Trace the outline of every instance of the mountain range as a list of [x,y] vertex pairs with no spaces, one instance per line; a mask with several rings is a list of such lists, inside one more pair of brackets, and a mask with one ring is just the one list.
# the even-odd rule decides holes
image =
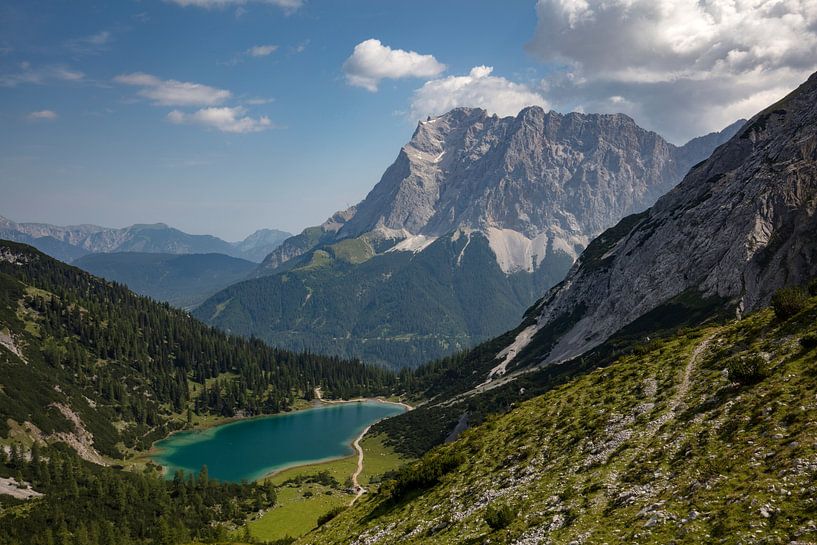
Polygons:
[[420,459],[385,477],[377,492],[298,541],[302,544],[366,543],[451,544],[486,543],[541,544],[610,543],[813,543],[817,527],[813,521],[817,449],[813,439],[817,366],[817,80],[817,73],[795,91],[752,118],[707,160],[693,167],[683,181],[646,211],[625,218],[591,242],[563,280],[530,309],[519,327],[464,354],[422,366],[411,376],[424,405],[373,427],[372,432],[386,434],[388,442]]
[[[187,313],[150,300],[16,242],[0,241],[0,544],[187,544],[193,541],[252,543],[285,496],[304,519],[328,497],[345,494],[332,510],[315,516],[312,531],[277,543],[383,545],[506,543],[517,545],[616,543],[812,543],[817,532],[814,516],[817,493],[817,398],[817,73],[795,91],[747,121],[653,205],[622,218],[588,242],[562,279],[529,308],[516,327],[473,348],[399,373],[355,361],[271,348],[259,339],[229,335],[201,323]],[[241,317],[232,299],[254,295],[258,307],[302,306],[319,298],[327,321],[338,297],[317,291],[320,282],[342,278],[351,301],[365,291],[372,277],[389,277],[367,306],[387,329],[403,319],[437,322],[449,301],[428,286],[462,285],[457,295],[488,310],[502,287],[485,269],[534,277],[548,258],[531,252],[532,271],[506,272],[489,227],[469,226],[434,234],[451,214],[402,214],[398,196],[382,215],[356,217],[363,204],[290,241],[290,254],[271,274],[232,286],[208,314]],[[379,456],[353,442],[359,456],[317,466],[286,481],[223,485],[210,480],[205,466],[197,476],[166,478],[143,458],[153,442],[178,430],[224,418],[269,414],[302,406],[323,392],[329,397],[392,396],[412,402],[414,409],[364,430]],[[391,217],[398,217],[418,232],[389,238]],[[522,216],[503,227],[533,241]],[[394,195],[422,194],[427,180],[416,179]],[[271,279],[299,290],[256,291]],[[364,488],[354,484],[364,465],[370,473]],[[473,218],[465,208],[451,205],[454,215]],[[347,461],[352,485],[340,485]],[[501,163],[517,175],[527,169]],[[614,163],[629,173],[631,163]]]
[[466,348],[509,329],[540,294],[560,280],[593,237],[628,214],[644,210],[675,185],[691,167],[739,130],[742,121],[678,147],[641,128],[627,115],[561,114],[530,106],[514,117],[502,118],[480,109],[460,108],[420,123],[411,139],[363,202],[287,240],[264,260],[253,279],[230,287],[199,306],[195,316],[226,331],[256,336],[280,346],[360,358],[393,366],[410,366]]
[[258,262],[291,235],[283,231],[264,229],[257,231],[242,241],[231,243],[210,235],[191,235],[162,223],[152,224],[138,224],[123,228],[109,228],[92,225],[61,226],[39,223],[18,223],[0,216],[0,238],[29,244],[62,261],[71,262],[87,254],[97,253],[130,252],[184,254],[218,253]]

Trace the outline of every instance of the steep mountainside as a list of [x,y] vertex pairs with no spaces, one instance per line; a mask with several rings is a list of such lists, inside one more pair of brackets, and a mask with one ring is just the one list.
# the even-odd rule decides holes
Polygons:
[[227,331],[257,336],[282,347],[320,351],[398,366],[412,365],[462,349],[509,329],[539,294],[562,278],[590,238],[628,213],[643,210],[679,181],[685,172],[737,129],[736,125],[678,148],[623,115],[559,114],[532,107],[515,117],[499,118],[477,109],[460,108],[419,124],[414,136],[363,202],[284,242],[259,268],[260,279],[231,287],[203,304],[196,316]]
[[120,229],[108,228],[93,225],[61,226],[38,223],[19,223],[0,217],[0,234],[3,238],[32,245],[53,257],[68,262],[90,253],[133,252],[181,254],[206,253],[219,253],[250,260],[259,261],[268,253],[277,247],[289,234],[281,231],[265,230],[258,231],[243,241],[230,243],[210,235],[191,235],[164,224],[139,224]]
[[477,423],[488,414],[507,409],[520,400],[536,396],[595,368],[608,365],[620,355],[643,349],[644,340],[670,337],[681,328],[717,323],[744,315],[766,304],[781,285],[802,284],[817,274],[817,154],[817,74],[790,95],[753,118],[735,137],[715,151],[711,158],[692,169],[684,181],[648,211],[626,218],[593,241],[583,253],[565,280],[527,311],[521,325],[463,354],[426,364],[413,375],[410,387],[417,397],[430,400],[420,408],[382,424],[396,442],[416,454],[444,440],[459,421]]
[[538,107],[529,107],[514,117],[499,118],[480,109],[460,108],[419,124],[412,138],[364,201],[298,236],[262,264],[261,271],[270,271],[322,242],[364,236],[385,241],[386,246],[407,239],[406,245],[414,248],[435,237],[447,235],[461,229],[482,231],[488,238],[504,271],[531,270],[553,252],[564,252],[575,257],[588,240],[629,213],[641,211],[674,186],[693,165],[708,157],[712,150],[734,134],[744,121],[740,120],[723,131],[695,139],[680,148],[639,127],[631,118],[621,114],[610,115],[546,112]]
[[253,262],[220,254],[172,254],[129,252],[89,254],[73,262],[74,265],[97,276],[123,284],[135,292],[161,301],[165,301],[179,308],[193,308],[218,291],[232,284],[247,278],[257,265]]
[[727,144],[718,148],[709,159],[693,168],[683,182],[646,212],[625,219],[592,242],[563,282],[551,290],[538,304],[503,355],[509,369],[518,363],[556,363],[569,360],[603,343],[622,328],[685,294],[716,302],[741,314],[767,304],[773,291],[785,284],[802,282],[817,270],[817,73],[797,90],[751,119]]
[[655,341],[600,368],[551,389],[548,393],[514,406],[507,414],[490,419],[389,477],[346,512],[299,540],[297,544],[348,545],[501,543],[515,545],[631,543],[652,544],[813,543],[817,537],[814,515],[817,492],[817,399],[817,297],[812,297],[803,310],[790,319],[779,319],[768,309],[731,324],[693,329],[666,340]]
[[507,276],[495,261],[486,236],[475,232],[457,237],[442,237],[432,242],[421,252],[391,251],[375,256],[373,246],[364,239],[347,239],[291,260],[285,272],[237,284],[220,292],[195,309],[195,316],[232,333],[257,336],[277,346],[319,353],[360,357],[369,362],[390,364],[398,367],[419,365],[432,357],[464,349],[480,339],[498,334],[506,324],[518,321],[520,313],[540,292],[540,285],[552,285],[573,261],[565,255],[555,272],[542,269]]
[[266,414],[288,409],[300,397],[312,398],[313,387],[320,384],[326,395],[347,397],[390,393],[397,379],[390,373],[355,362],[272,349],[259,341],[229,336],[198,322],[183,312],[134,294],[122,286],[108,282],[53,259],[28,246],[0,240],[0,442],[11,440],[29,445],[34,438],[49,444],[65,443],[87,460],[104,463],[150,446],[152,442],[204,415],[224,416]]

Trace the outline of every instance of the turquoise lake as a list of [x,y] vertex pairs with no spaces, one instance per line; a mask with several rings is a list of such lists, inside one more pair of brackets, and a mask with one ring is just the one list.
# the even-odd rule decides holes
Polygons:
[[242,420],[201,431],[181,432],[155,444],[158,450],[152,459],[167,469],[167,475],[173,475],[178,469],[190,473],[199,471],[203,465],[207,466],[210,478],[233,482],[258,479],[271,472],[293,466],[347,456],[355,453],[351,443],[368,426],[384,418],[402,413],[405,409],[399,405],[370,401],[329,405],[285,414]]

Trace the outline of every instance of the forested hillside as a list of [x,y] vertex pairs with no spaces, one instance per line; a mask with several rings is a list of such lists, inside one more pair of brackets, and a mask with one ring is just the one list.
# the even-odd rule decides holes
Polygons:
[[117,458],[130,449],[144,449],[197,414],[228,416],[266,414],[289,409],[298,397],[310,398],[317,384],[330,398],[390,393],[396,386],[396,378],[389,372],[356,362],[273,349],[258,340],[234,337],[205,326],[183,312],[136,295],[119,285],[107,282],[48,257],[30,247],[2,241],[0,249],[0,363],[4,383],[0,393],[0,438],[13,438],[29,443],[34,436],[49,442],[68,442],[88,459]]
[[169,303],[174,306],[185,309],[193,308],[219,290],[247,278],[257,265],[249,261],[221,254],[177,254],[126,252],[89,254],[73,262],[74,265],[97,276],[123,284],[136,293]]

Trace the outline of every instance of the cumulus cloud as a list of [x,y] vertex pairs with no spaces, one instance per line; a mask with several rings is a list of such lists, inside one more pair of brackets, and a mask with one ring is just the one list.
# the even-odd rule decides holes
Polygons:
[[274,5],[281,8],[286,12],[292,12],[298,9],[304,4],[304,0],[167,0],[184,7],[192,6],[209,9],[218,8],[222,8],[234,6],[242,6],[249,3],[254,3]]
[[351,85],[361,87],[373,92],[377,91],[380,81],[384,79],[395,79],[411,77],[433,77],[439,75],[447,68],[435,59],[433,55],[420,54],[416,52],[397,49],[393,49],[376,39],[368,39],[356,45],[352,54],[344,63],[343,68],[347,83]]
[[167,116],[168,120],[175,124],[186,124],[197,125],[209,128],[214,128],[222,132],[233,133],[248,133],[257,132],[272,128],[272,124],[269,118],[265,116],[254,118],[247,116],[247,110],[242,107],[211,107],[200,109],[190,114],[175,110],[171,111]]
[[256,45],[247,50],[246,54],[253,57],[263,57],[268,56],[275,52],[279,47],[276,45]]
[[30,112],[27,116],[28,119],[34,121],[51,121],[57,119],[58,115],[55,111],[51,110],[41,110]]
[[222,103],[232,96],[229,91],[208,86],[203,84],[188,82],[182,82],[174,80],[164,80],[149,74],[139,72],[120,75],[113,79],[120,84],[135,86],[140,88],[137,94],[154,102],[154,104],[168,106],[214,106]]
[[533,105],[548,107],[548,101],[539,93],[524,84],[514,82],[502,77],[492,75],[493,67],[478,66],[471,69],[469,75],[453,76],[430,80],[414,92],[411,105],[411,114],[412,120],[442,114],[458,106],[479,107],[501,116],[515,115],[523,108]]
[[45,84],[56,81],[69,82],[77,82],[84,79],[84,73],[59,65],[48,66],[35,68],[31,66],[27,61],[20,64],[20,70],[12,73],[0,74],[0,87],[14,87],[24,84]]
[[722,127],[738,117],[750,116],[803,81],[817,66],[817,2],[812,0],[552,0],[537,0],[538,26],[527,50],[555,67],[568,67],[547,80],[547,96],[561,108],[580,107],[588,111],[625,111],[643,124],[677,140]]

